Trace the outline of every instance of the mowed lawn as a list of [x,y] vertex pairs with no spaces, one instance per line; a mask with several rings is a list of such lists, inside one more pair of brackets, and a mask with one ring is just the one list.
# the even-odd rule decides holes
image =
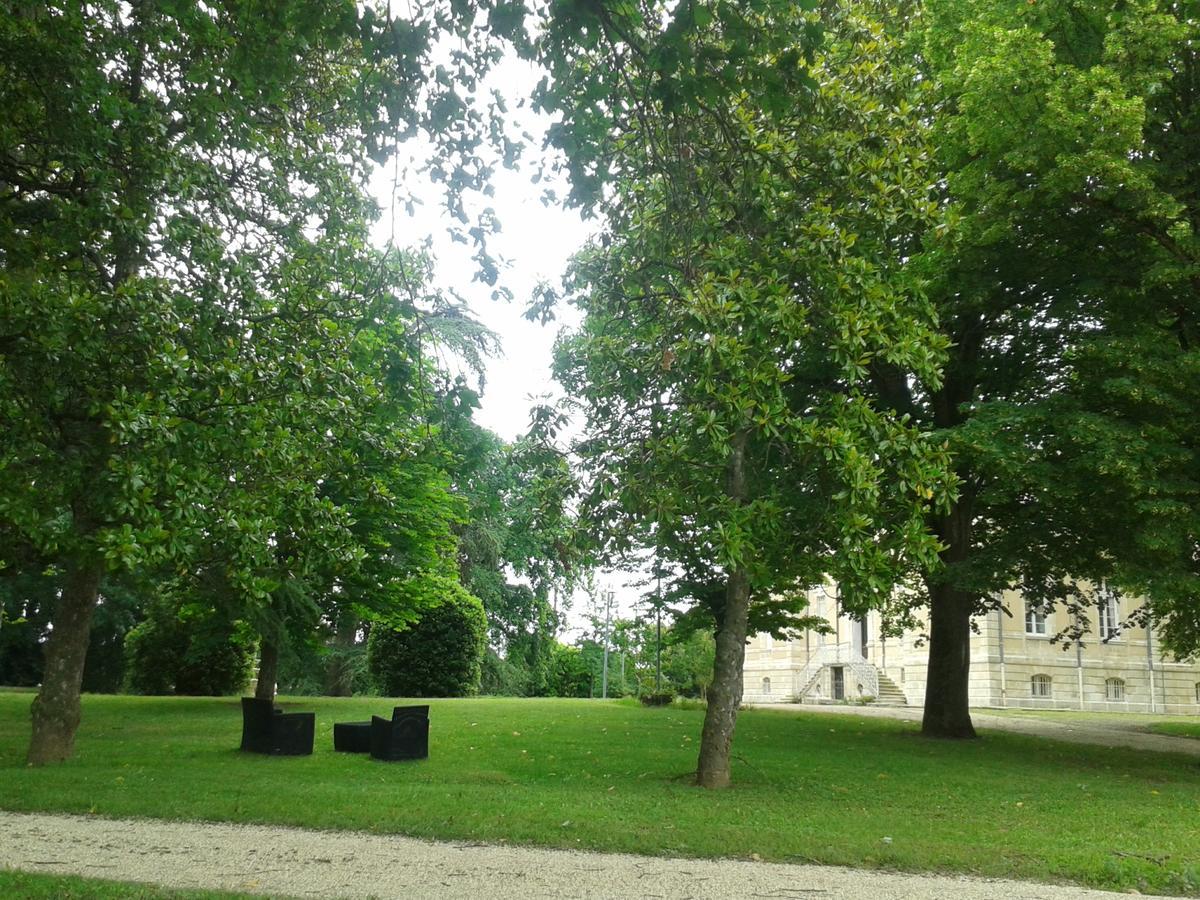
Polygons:
[[36,769],[25,767],[30,693],[0,692],[0,809],[265,823],[654,854],[755,858],[915,870],[938,870],[1200,895],[1200,761],[1192,757],[1080,746],[991,731],[979,742],[944,742],[921,739],[910,722],[749,709],[740,715],[735,743],[734,789],[708,793],[691,785],[703,712],[698,709],[644,709],[629,701],[480,699],[432,701],[430,759],[415,763],[385,763],[332,751],[332,723],[389,713],[393,700],[287,698],[286,708],[317,711],[316,754],[307,758],[272,758],[239,753],[240,710],[237,698],[211,699],[86,696],[76,757],[67,764]]

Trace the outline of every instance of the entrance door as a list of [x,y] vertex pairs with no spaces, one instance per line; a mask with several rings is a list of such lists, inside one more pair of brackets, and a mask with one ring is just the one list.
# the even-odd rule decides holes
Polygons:
[[832,684],[832,699],[837,700],[845,700],[844,675],[844,667],[840,666],[831,666]]

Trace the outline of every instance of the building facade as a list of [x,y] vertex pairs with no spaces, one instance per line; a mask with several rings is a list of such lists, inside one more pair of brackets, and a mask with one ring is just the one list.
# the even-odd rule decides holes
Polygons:
[[[1163,656],[1156,633],[1124,621],[1138,601],[1108,594],[1092,617],[1092,632],[1080,643],[1054,644],[1051,639],[1069,625],[1066,610],[1043,611],[1026,603],[1018,592],[1003,593],[1003,608],[976,619],[971,641],[970,702],[972,706],[1200,714],[1200,662],[1177,662]],[[893,638],[882,636],[878,612],[859,620],[842,613],[834,587],[815,589],[810,595],[810,612],[828,621],[833,633],[807,632],[786,642],[762,633],[753,637],[747,646],[744,670],[744,701],[796,703],[857,702],[921,706],[925,697],[928,646],[920,628]]]

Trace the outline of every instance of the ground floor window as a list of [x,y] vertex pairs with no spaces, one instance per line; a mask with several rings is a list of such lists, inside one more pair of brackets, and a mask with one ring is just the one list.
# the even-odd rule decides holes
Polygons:
[[1196,703],[1200,703],[1200,681],[1195,686]]
[[1051,676],[1043,674],[1034,674],[1031,680],[1031,696],[1038,697],[1047,698],[1051,696]]
[[1110,701],[1121,701],[1125,699],[1125,682],[1119,678],[1107,678],[1105,684],[1106,699]]
[[769,678],[764,678],[762,681],[762,693],[768,695],[771,693],[771,683]]

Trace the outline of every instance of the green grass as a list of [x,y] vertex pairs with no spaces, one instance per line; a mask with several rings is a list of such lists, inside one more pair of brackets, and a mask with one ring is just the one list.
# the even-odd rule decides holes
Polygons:
[[71,876],[65,876],[0,869],[0,896],[7,898],[58,900],[108,900],[113,897],[122,900],[235,900],[253,895],[203,891],[175,891],[145,885]]
[[1147,725],[1147,730],[1154,733],[1200,739],[1200,722],[1187,722],[1160,721]]
[[389,711],[391,700],[298,699],[287,705],[317,711],[317,753],[300,759],[239,754],[240,712],[237,700],[86,696],[76,758],[61,766],[26,768],[29,695],[0,693],[0,809],[265,823],[654,854],[744,857],[913,870],[937,870],[1200,895],[1200,763],[1189,757],[1067,744],[998,731],[977,742],[943,742],[920,739],[912,722],[749,709],[740,715],[735,743],[734,789],[708,793],[690,785],[703,713],[698,709],[646,709],[629,702],[487,699],[432,701],[431,757],[423,762],[388,764],[331,751],[332,724]]

